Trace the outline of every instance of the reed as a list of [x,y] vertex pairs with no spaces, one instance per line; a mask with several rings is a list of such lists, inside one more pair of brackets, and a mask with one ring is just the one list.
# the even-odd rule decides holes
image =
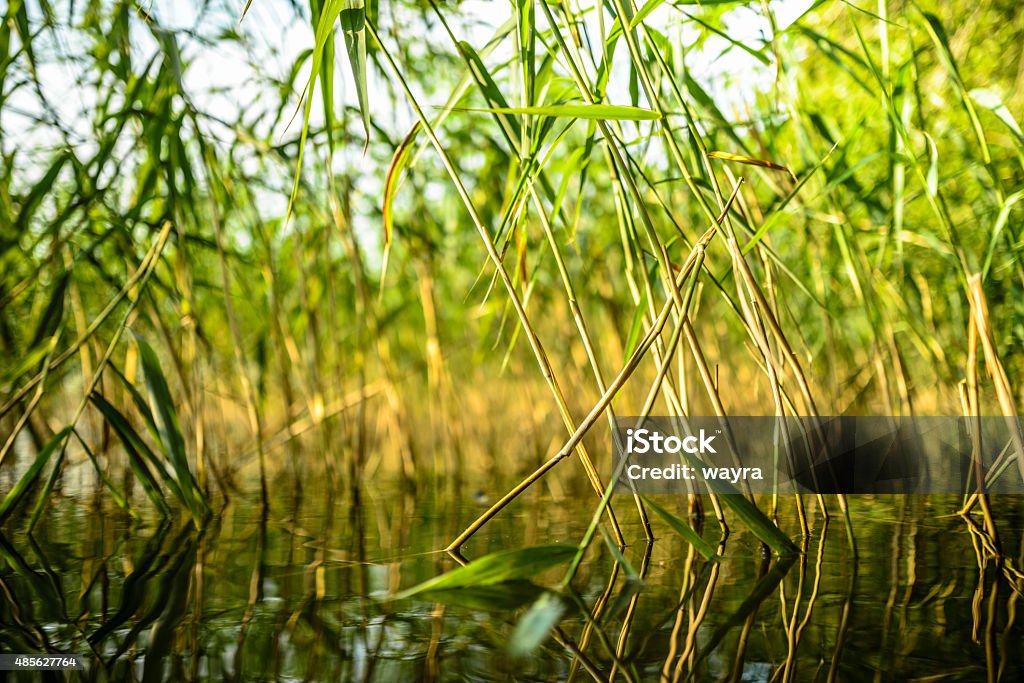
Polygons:
[[[1021,204],[1024,188],[1020,43],[1001,3],[816,3],[780,25],[776,3],[516,0],[479,19],[450,4],[316,0],[294,11],[313,37],[307,49],[275,73],[258,49],[258,6],[228,31],[201,12],[191,27],[164,25],[161,9],[130,2],[37,3],[8,2],[0,48],[0,349],[0,475],[11,482],[0,503],[0,521],[42,518],[68,467],[89,464],[98,484],[128,513],[185,514],[202,527],[236,490],[248,496],[256,480],[264,508],[272,506],[278,474],[288,471],[296,497],[323,472],[327,487],[354,497],[372,477],[398,475],[410,487],[456,482],[475,489],[493,469],[519,482],[448,544],[451,553],[537,483],[592,496],[593,520],[573,551],[556,555],[570,584],[599,530],[621,547],[674,529],[711,562],[705,541],[662,504],[612,507],[608,444],[589,432],[619,415],[688,415],[1001,414],[1018,426],[1000,467],[978,472],[978,478],[1024,474],[1019,414],[1024,328]],[[778,500],[708,496],[724,535],[737,522],[781,555],[796,551],[792,538],[812,532],[810,505],[799,499],[792,519],[780,517]],[[224,108],[196,79],[208,45],[241,53],[261,97]],[[529,555],[472,562],[437,585],[461,585],[490,566],[504,580],[537,570]],[[522,643],[552,630],[558,605],[539,601]],[[816,514],[839,508],[851,547],[856,531],[845,497],[815,499]],[[983,492],[962,506],[968,516],[980,500],[988,544],[999,549],[997,527]],[[68,86],[91,95],[83,112],[56,100]],[[1004,54],[965,49],[982,35],[1009,47]],[[74,85],[47,80],[55,65],[75,71]],[[738,65],[723,76],[706,67],[714,58]],[[644,537],[628,538],[623,520],[636,517]],[[795,610],[787,621],[791,642],[803,631]],[[742,22],[759,20],[768,32],[750,37]],[[689,642],[679,661],[703,655]],[[125,491],[118,470],[142,490]]]

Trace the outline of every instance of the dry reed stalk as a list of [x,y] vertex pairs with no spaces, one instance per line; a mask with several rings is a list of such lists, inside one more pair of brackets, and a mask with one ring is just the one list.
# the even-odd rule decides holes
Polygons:
[[[455,550],[459,548],[489,520],[573,451],[576,446],[604,412],[607,406],[636,369],[649,348],[660,334],[672,310],[672,300],[664,304],[661,312],[653,325],[602,396],[562,448],[536,470],[508,492],[488,510],[476,520],[448,546],[448,550]],[[690,273],[697,260],[697,248],[704,248],[717,231],[714,227],[706,232],[693,251],[677,278],[677,288]],[[602,500],[606,497],[603,490]]]
[[[545,380],[554,396],[564,423],[569,431],[573,433],[574,423],[550,362],[537,334],[526,312],[525,307],[509,275],[489,233],[482,221],[469,194],[464,185],[455,166],[441,143],[391,55],[382,42],[371,22],[367,21],[366,29],[381,48],[391,69],[400,82],[408,100],[441,159],[484,245],[490,259],[500,278],[529,342]],[[573,445],[598,497],[603,493],[603,486],[595,467],[580,440]],[[614,511],[609,507],[608,514],[617,542],[624,542]]]

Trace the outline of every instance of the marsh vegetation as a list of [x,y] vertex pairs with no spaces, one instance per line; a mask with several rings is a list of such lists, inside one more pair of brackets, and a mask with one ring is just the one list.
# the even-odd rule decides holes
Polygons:
[[610,428],[620,416],[1001,415],[1019,425],[1024,336],[1024,131],[1024,18],[1015,2],[716,1],[296,2],[9,2],[0,13],[0,650],[89,653],[85,680],[311,679],[884,680],[1016,680],[1024,669],[1016,605],[1024,588],[1024,509],[1019,496],[986,496],[984,481],[1024,476],[1020,429],[1005,444],[973,443],[979,462],[974,483],[962,496],[615,495]]

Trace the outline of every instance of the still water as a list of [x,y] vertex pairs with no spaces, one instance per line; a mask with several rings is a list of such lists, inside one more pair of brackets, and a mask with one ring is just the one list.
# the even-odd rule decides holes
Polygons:
[[[850,500],[858,554],[852,554],[841,520],[811,512],[813,530],[802,555],[787,561],[768,556],[750,534],[736,528],[726,541],[720,562],[707,562],[656,519],[654,545],[639,542],[625,549],[626,570],[599,536],[564,603],[564,617],[544,644],[531,657],[515,658],[507,651],[511,633],[542,585],[557,585],[562,568],[533,577],[533,583],[454,592],[442,603],[412,598],[390,602],[388,595],[457,566],[441,549],[481,511],[480,501],[437,487],[412,492],[381,484],[333,498],[307,489],[276,497],[265,515],[253,496],[236,494],[206,531],[155,521],[134,523],[102,501],[65,498],[30,536],[12,524],[0,538],[0,652],[83,652],[88,668],[68,675],[71,680],[164,680],[315,681],[498,680],[903,681],[1019,681],[1024,677],[1024,629],[1018,616],[1024,500],[1006,497],[993,501],[1006,560],[996,561],[964,520],[951,514],[959,501],[952,497],[860,497]],[[578,542],[593,505],[590,498],[546,492],[513,505],[468,543],[466,558],[517,546]],[[618,499],[626,538],[644,538],[624,499]],[[713,546],[719,542],[719,526],[709,519],[702,534]],[[658,501],[682,514],[681,501],[662,496]],[[790,501],[782,501],[780,519],[794,519]],[[40,680],[41,673],[18,673],[12,680]]]

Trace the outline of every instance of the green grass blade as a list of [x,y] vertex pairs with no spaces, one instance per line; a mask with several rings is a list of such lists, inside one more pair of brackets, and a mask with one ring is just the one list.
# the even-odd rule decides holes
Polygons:
[[634,351],[639,340],[645,317],[648,313],[647,296],[647,288],[641,291],[640,299],[635,307],[633,317],[624,346],[623,360],[628,359]]
[[[166,516],[170,512],[158,483],[146,463],[146,459],[153,463],[159,474],[183,504],[188,505],[178,485],[123,415],[101,395],[95,392],[90,395],[90,400],[108,422],[120,439],[129,459],[129,465],[148,496],[160,512]],[[143,454],[149,457],[144,458]]]
[[416,596],[420,599],[475,611],[508,612],[522,608],[530,604],[546,591],[545,589],[527,580],[513,580],[487,586],[472,586],[449,590],[428,590]]
[[393,214],[393,205],[395,196],[400,185],[402,174],[410,160],[414,142],[420,129],[420,122],[416,121],[395,151],[386,176],[383,194],[382,213],[384,232],[384,254],[382,262],[380,280],[382,293],[388,265],[390,250],[392,244],[394,219]]
[[648,109],[623,105],[595,104],[569,104],[565,105],[542,105],[523,107],[498,107],[486,109],[466,109],[466,111],[513,114],[522,114],[574,118],[592,120],[630,120],[634,121],[649,120],[657,120],[661,118],[658,112]]
[[126,512],[130,516],[135,520],[139,520],[141,518],[136,511],[132,509],[126,497],[109,478],[101,466],[95,454],[81,434],[77,430],[73,432],[76,439],[85,452],[93,466],[97,476],[103,483],[116,505]]
[[60,449],[57,455],[56,461],[51,469],[50,475],[47,479],[46,483],[40,492],[30,517],[28,528],[30,532],[34,530],[46,507],[57,481],[60,477],[67,450],[66,446]]
[[145,382],[148,390],[150,404],[160,437],[161,445],[172,465],[185,502],[195,519],[202,519],[205,512],[209,509],[204,496],[197,486],[188,463],[184,440],[181,432],[177,415],[167,382],[160,368],[160,362],[153,349],[142,339],[136,335]]
[[[638,11],[629,22],[630,31],[634,29],[656,9],[666,1],[664,0],[648,0]],[[690,5],[699,6],[734,5],[743,4],[747,0],[673,0],[672,5],[677,7]]]
[[288,207],[286,214],[290,217],[299,189],[304,153],[309,130],[309,120],[312,109],[313,94],[316,80],[318,79],[325,56],[327,42],[333,34],[333,26],[342,10],[342,0],[328,0],[320,14],[314,34],[314,46],[311,57],[311,73],[303,94],[305,100],[299,105],[302,111],[302,126],[299,139],[298,151],[296,157],[296,170]]
[[503,94],[479,55],[467,41],[457,41],[457,47],[473,79],[477,84],[488,103],[492,108],[490,111],[495,114],[504,136],[510,147],[516,147],[521,133],[521,127],[519,121],[506,113],[498,114],[509,109],[507,101]]
[[43,470],[53,455],[59,448],[63,452],[67,442],[67,438],[71,431],[70,425],[59,432],[42,448],[26,471],[0,503],[0,524],[4,521],[36,484]]
[[365,32],[366,12],[363,0],[346,0],[340,14],[340,21],[346,45],[353,77],[355,82],[361,118],[365,136],[364,151],[369,144],[370,133],[369,116],[369,109],[366,79],[366,36]]
[[493,585],[509,581],[525,579],[552,567],[569,562],[574,556],[577,550],[574,546],[564,545],[546,545],[498,552],[486,555],[463,566],[394,595],[392,599],[403,599],[428,591],[449,590],[469,587]]
[[743,248],[743,254],[748,253],[781,218],[783,210],[797,195],[810,178],[814,176],[823,166],[840,143],[836,143],[822,159],[798,181],[792,190],[774,209]]
[[709,31],[724,39],[732,45],[742,50],[753,57],[766,66],[771,66],[771,60],[760,51],[753,48],[741,41],[735,40],[724,31],[687,12],[682,12],[689,18],[702,26]]
[[[721,499],[751,531],[759,539],[780,555],[798,553],[799,549],[767,516],[739,491],[726,482],[718,482],[712,486],[718,494],[722,494]],[[733,488],[730,492],[727,488]]]
[[[741,491],[728,482],[719,480],[710,480],[706,482],[712,491],[720,496],[720,500],[732,511],[755,536],[780,555],[784,555],[800,552],[797,547],[756,505],[743,495]],[[692,466],[698,467],[703,466],[700,460],[684,453]]]
[[523,77],[523,97],[522,104],[525,106],[534,104],[534,96],[536,45],[535,14],[534,0],[516,0],[515,4],[516,8],[520,60],[522,65]]
[[926,28],[944,64],[948,70],[961,96],[961,100],[970,121],[985,163],[990,164],[992,159],[983,128],[968,92],[959,68],[953,56],[948,37],[940,20],[933,14],[925,12]]
[[39,181],[32,188],[21,202],[21,208],[16,221],[17,232],[25,231],[29,226],[30,220],[42,199],[52,190],[61,171],[71,155],[63,154],[58,157]]
[[636,28],[639,24],[666,0],[648,0],[638,11],[629,22],[629,29],[632,30]]
[[771,169],[787,173],[795,182],[796,178],[789,168],[769,160],[759,159],[737,154],[721,151],[709,151],[707,155],[710,158],[718,159],[731,162]]
[[49,301],[38,323],[29,348],[36,347],[54,335],[60,327],[60,323],[63,316],[65,295],[70,278],[70,273],[66,271],[61,273],[53,287]]
[[[9,575],[18,575],[24,582],[25,588],[30,588],[39,604],[56,606],[61,613],[65,613],[65,601],[60,582],[51,581],[51,572],[38,570],[27,562],[17,547],[11,544],[4,535],[0,533],[0,559],[5,573],[4,580],[9,581]],[[5,634],[14,629],[5,626]],[[38,646],[38,641],[33,637],[33,646]],[[26,591],[26,597],[30,594]]]
[[1019,123],[998,93],[990,89],[976,88],[969,91],[968,95],[974,102],[991,111],[995,117],[1012,132],[1019,148],[1024,146],[1024,134]]
[[998,240],[1007,224],[1013,206],[1024,198],[1024,190],[1021,190],[1007,197],[1003,205],[1000,210],[993,228],[992,233],[983,263],[982,272],[983,280],[987,278],[992,265],[993,258],[995,254]]
[[[797,546],[749,499],[737,488],[727,481],[719,480],[705,480],[710,492],[719,494],[719,499],[734,513],[755,536],[780,555],[786,555],[799,552]],[[699,469],[707,465],[691,453],[680,453],[689,465]],[[655,504],[646,502],[656,508]]]
[[[321,85],[325,132],[326,132],[328,154],[332,154],[335,146],[334,131],[336,120],[334,109],[334,71],[335,57],[334,32],[332,26],[323,45],[323,57],[318,75]],[[318,26],[319,13],[322,9],[320,0],[314,0],[310,3],[311,15],[314,19],[314,29]]]
[[707,560],[717,561],[717,556],[714,548],[709,544],[684,521],[653,502],[648,497],[644,497],[644,503],[666,521],[672,529],[689,543]]
[[612,538],[609,533],[604,527],[600,527],[600,531],[608,549],[615,561],[623,570],[627,577],[631,581],[639,581],[640,578],[638,573],[632,565],[624,555],[622,551]]
[[518,622],[509,642],[508,649],[510,654],[514,657],[522,658],[532,655],[550,635],[552,631],[562,618],[566,610],[565,603],[556,595],[546,591],[530,608]]

